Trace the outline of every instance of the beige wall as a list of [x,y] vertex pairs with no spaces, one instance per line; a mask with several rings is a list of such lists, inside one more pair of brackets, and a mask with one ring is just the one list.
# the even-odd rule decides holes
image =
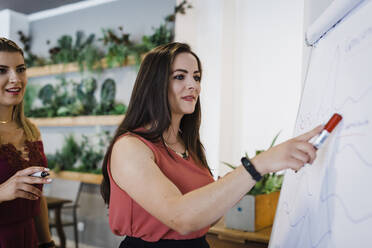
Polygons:
[[291,137],[297,112],[301,88],[302,55],[304,2],[296,0],[253,0],[249,1],[241,0],[207,0],[201,1],[193,0],[191,4],[195,7],[184,16],[179,16],[176,23],[176,40],[188,42],[200,56],[204,67],[204,76],[202,82],[202,99],[203,119],[202,138],[207,151],[207,157],[211,167],[220,175],[224,174],[229,169],[220,162],[225,161],[238,164],[241,156],[247,151],[252,156],[255,150],[267,148],[277,132],[283,130],[279,140],[283,140]]

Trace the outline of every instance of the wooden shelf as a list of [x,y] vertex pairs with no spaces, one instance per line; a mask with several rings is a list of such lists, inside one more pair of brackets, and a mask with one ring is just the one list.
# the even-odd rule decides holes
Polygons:
[[[50,65],[39,67],[32,67],[27,69],[27,74],[28,78],[44,76],[60,74],[67,73],[75,72],[79,72],[80,70],[78,63],[69,63],[67,64],[58,64]],[[135,57],[133,56],[129,56],[126,60],[122,66],[127,66],[134,65],[136,64]],[[100,63],[102,64],[103,69],[108,68],[108,67],[107,63],[105,59],[102,59]]]
[[68,126],[66,127],[77,126],[115,126],[120,124],[124,117],[124,115],[104,115],[100,116],[86,116],[68,117],[64,117],[42,118],[29,118],[36,126],[41,127],[63,127]]
[[248,232],[237,230],[229,229],[224,226],[224,222],[223,217],[218,223],[209,229],[208,233],[217,235],[219,239],[232,241],[238,243],[244,243],[247,241],[251,241],[268,244],[270,239],[271,231],[272,227],[268,227],[263,229],[256,232]]
[[50,171],[50,174],[51,178],[57,178],[69,180],[78,181],[85,183],[93,184],[97,184],[97,185],[101,184],[103,177],[103,175],[99,174],[88,173],[71,171],[61,171],[57,173],[53,171]]

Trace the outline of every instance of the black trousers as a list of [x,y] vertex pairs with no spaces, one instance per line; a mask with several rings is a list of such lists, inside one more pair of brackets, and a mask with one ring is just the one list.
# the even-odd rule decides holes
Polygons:
[[170,240],[162,239],[156,242],[148,242],[143,240],[139,238],[131,237],[127,236],[121,243],[119,247],[120,248],[208,248],[210,247],[206,240],[205,236],[196,239],[180,240]]

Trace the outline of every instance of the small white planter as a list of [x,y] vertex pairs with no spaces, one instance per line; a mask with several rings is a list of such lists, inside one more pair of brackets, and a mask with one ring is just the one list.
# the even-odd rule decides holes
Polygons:
[[224,219],[226,228],[236,229],[246,231],[251,231],[251,232],[255,231],[255,197],[250,195],[245,195],[237,204],[226,213]]
[[232,208],[226,213],[224,219],[226,228],[235,229],[245,231],[254,232],[270,226],[273,224],[274,219],[277,205],[279,197],[279,192],[273,192],[273,193],[261,195],[254,196],[250,195],[246,195]]

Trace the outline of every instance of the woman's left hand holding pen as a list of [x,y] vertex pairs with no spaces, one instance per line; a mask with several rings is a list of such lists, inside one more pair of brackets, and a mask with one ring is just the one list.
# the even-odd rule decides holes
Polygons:
[[36,184],[47,184],[53,181],[49,178],[46,178],[30,176],[31,174],[44,171],[50,170],[44,167],[33,166],[19,171],[6,181],[0,185],[0,203],[5,201],[9,201],[13,200],[17,198],[22,198],[32,200],[37,200],[43,194],[38,188],[33,185]]

